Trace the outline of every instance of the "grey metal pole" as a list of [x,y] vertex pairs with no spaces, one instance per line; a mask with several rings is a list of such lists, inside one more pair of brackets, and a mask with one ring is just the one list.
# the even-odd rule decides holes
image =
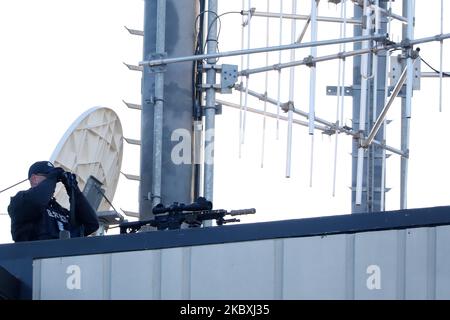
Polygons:
[[[252,54],[276,51],[306,48],[338,44],[371,40],[378,41],[386,39],[386,35],[372,35],[368,36],[350,37],[348,38],[324,40],[312,42],[298,43],[294,43],[286,45],[247,49],[245,50],[239,50],[217,53],[211,53],[200,55],[194,55],[171,58],[164,58],[151,60],[147,60],[139,62],[139,65],[144,65],[155,66],[174,63],[204,59],[214,59],[224,57],[234,56],[246,54]],[[440,41],[434,37],[428,41]]]
[[[206,82],[210,87],[206,89],[206,104],[204,112],[205,114],[205,151],[204,162],[204,196],[208,201],[213,201],[214,155],[214,141],[215,119],[215,90],[213,86],[216,81],[216,72],[214,68],[210,68],[206,73]],[[217,15],[218,7],[217,0],[208,0],[208,35],[206,40],[207,42],[207,53],[210,54],[217,52]],[[207,60],[208,64],[213,65],[217,62],[213,56]],[[212,226],[212,221],[205,221],[204,226]]]
[[[407,72],[406,97],[402,98],[402,108],[401,131],[401,149],[405,152],[409,152],[410,125],[411,111],[412,87],[413,68],[412,67],[412,59],[410,56],[407,60],[407,66],[409,70]],[[403,0],[403,16],[407,18],[408,22],[407,26],[403,26],[403,39],[407,39],[412,40],[414,27],[414,15],[413,0]],[[400,179],[400,209],[407,209],[407,192],[408,170],[409,163],[407,158],[401,158]],[[408,49],[403,52],[410,55],[412,48]]]
[[[293,115],[293,111],[289,107],[288,114],[287,136],[286,159],[286,172],[285,174],[286,178],[289,178],[291,174],[291,168],[292,146],[292,129]],[[289,101],[294,101],[294,86],[295,72],[295,68],[291,68],[289,76]],[[296,24],[296,20],[291,20],[291,42],[295,42]],[[291,9],[293,14],[295,14],[297,9],[297,0],[292,0],[292,7]],[[290,50],[290,59],[291,61],[295,60],[295,50]]]
[[[367,92],[369,79],[368,72],[368,67],[369,59],[368,54],[361,55],[360,69],[361,83],[359,115],[359,133],[364,134],[366,129],[367,115]],[[355,205],[359,207],[362,203],[363,178],[365,159],[366,158],[365,151],[360,145],[358,151],[357,159],[356,178],[356,192]],[[370,28],[369,24],[370,18],[368,5],[368,1],[364,0],[363,12],[363,16],[366,20],[365,27],[363,31],[363,35],[370,35]],[[362,44],[363,49],[367,49],[369,45],[368,41],[364,41]],[[367,183],[366,188],[367,190]]]
[[[248,111],[257,114],[267,117],[278,119],[286,121],[288,120],[288,118],[284,116],[282,116],[265,111],[249,107],[248,106]],[[239,105],[234,103],[222,100],[216,99],[217,102],[225,106],[227,106],[236,109],[240,109]],[[293,119],[293,123],[306,127],[309,127],[309,123],[306,121],[299,120],[297,119]],[[329,130],[329,127],[328,127],[321,125],[315,124],[315,129],[324,132]]]
[[[442,112],[442,80],[443,72],[442,74],[443,62],[443,40],[440,40],[440,62],[439,85],[439,111]],[[443,31],[443,10],[444,12],[443,4],[443,0],[441,0],[441,5],[440,3],[441,8],[440,23],[440,32],[442,35]]]
[[402,73],[400,77],[400,78],[395,86],[393,91],[388,101],[381,112],[381,113],[378,117],[367,138],[363,141],[362,145],[363,147],[367,147],[371,144],[379,130],[384,121],[388,111],[394,100],[398,95],[402,87],[406,80],[407,68],[405,68]]
[[[277,13],[267,12],[253,11],[252,16],[264,17],[273,18],[278,18],[282,17],[288,19],[305,20],[309,20],[310,16],[309,15],[289,14],[284,14]],[[321,16],[317,16],[317,21],[322,22],[333,22],[340,23],[344,22],[344,18],[329,17]],[[348,23],[355,24],[361,24],[361,20],[359,19],[346,19],[347,24]],[[250,11],[243,11],[243,15],[248,15]]]
[[[153,169],[152,192],[152,205],[155,206],[161,202],[162,153],[163,126],[164,86],[164,72],[157,72],[155,76],[154,121],[153,159]],[[157,0],[156,43],[156,54],[162,54],[165,52],[165,33],[166,11],[166,0]]]
[[315,64],[321,62],[323,62],[336,59],[340,59],[372,52],[373,50],[369,48],[365,49],[362,49],[345,52],[318,57],[312,58],[310,55],[302,60],[276,64],[265,67],[261,67],[247,70],[242,70],[238,72],[238,75],[243,75],[259,73],[270,71],[277,71],[281,69],[288,68],[296,66],[305,65]]

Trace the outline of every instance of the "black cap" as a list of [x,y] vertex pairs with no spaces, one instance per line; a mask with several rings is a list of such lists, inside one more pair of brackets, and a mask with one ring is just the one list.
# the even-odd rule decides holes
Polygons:
[[31,175],[34,174],[47,174],[51,172],[54,167],[54,166],[51,162],[47,161],[38,161],[31,165],[28,172],[28,179],[30,179]]

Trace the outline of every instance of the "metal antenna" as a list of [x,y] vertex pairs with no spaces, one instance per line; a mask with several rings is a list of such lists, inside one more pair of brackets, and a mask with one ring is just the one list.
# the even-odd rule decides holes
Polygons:
[[[205,111],[209,111],[210,128],[214,128],[213,117],[216,102],[236,108],[237,104],[216,99],[214,90],[234,89],[239,91],[239,158],[242,154],[242,148],[245,138],[247,111],[262,115],[261,167],[264,167],[266,150],[267,118],[276,118],[277,140],[279,136],[280,119],[287,119],[286,177],[290,177],[293,146],[293,123],[308,127],[311,145],[309,186],[313,186],[315,129],[330,136],[335,133],[333,181],[333,197],[336,193],[336,182],[340,133],[353,137],[353,153],[352,212],[383,210],[385,205],[386,150],[401,156],[401,208],[406,208],[408,158],[409,154],[409,132],[412,90],[416,88],[419,66],[413,66],[417,55],[412,49],[416,44],[437,41],[441,43],[440,72],[432,68],[441,81],[446,74],[442,72],[443,54],[443,40],[450,38],[450,34],[443,34],[443,15],[441,11],[441,34],[418,39],[413,38],[414,0],[403,0],[403,12],[401,16],[392,12],[392,1],[367,0],[351,1],[355,8],[355,18],[347,18],[346,1],[329,1],[341,5],[339,17],[323,17],[318,15],[319,0],[311,0],[310,15],[297,14],[297,0],[292,0],[291,13],[283,13],[283,1],[279,2],[279,13],[269,13],[270,2],[266,1],[266,12],[258,12],[251,5],[251,0],[242,0],[241,50],[218,52],[216,42],[207,53],[175,57],[158,57],[139,62],[139,66],[127,65],[129,69],[141,71],[142,66],[154,67],[189,61],[208,60],[206,91],[209,98]],[[316,117],[317,63],[334,60],[339,61],[336,87],[327,87],[327,95],[336,95],[336,111],[335,122]],[[407,89],[402,91],[402,119],[401,148],[386,145],[386,113],[402,89],[404,82]],[[221,72],[222,65],[215,66],[218,58],[241,56],[240,69],[236,75],[241,80],[237,84],[215,83],[212,76],[216,71]],[[296,94],[295,74],[297,66],[309,66],[309,108],[303,112],[294,98]],[[266,17],[266,46],[251,48],[252,22],[256,17]],[[340,24],[339,39],[318,40],[317,30],[320,21]],[[398,64],[403,73],[391,77],[391,84],[395,84],[392,95],[386,81],[389,67],[388,61],[392,51],[402,49]],[[346,57],[355,57],[355,67],[360,73],[353,77],[353,88],[345,88]],[[353,127],[347,127],[344,123],[346,95],[353,95]],[[269,46],[270,18],[278,18],[279,26],[278,46]],[[402,41],[393,42],[389,39],[392,18],[403,24]],[[283,68],[289,68],[288,100],[282,102],[281,73]],[[207,164],[204,179],[205,193],[212,197],[212,165]],[[269,97],[269,71],[277,71],[277,90],[275,99]],[[317,46],[339,45],[339,53],[317,56]],[[251,90],[251,84],[258,86],[257,76],[250,84],[250,75],[264,73],[264,88],[261,93]],[[265,65],[250,68],[250,54],[265,53]],[[286,19],[291,20],[291,41],[283,46],[283,26]],[[250,108],[250,95],[263,102],[260,108]],[[269,65],[270,57],[268,53],[278,51],[278,64]],[[355,35],[348,37],[346,33],[347,22],[355,26]],[[309,48],[309,55],[300,59],[295,59],[298,51]],[[282,62],[282,50],[290,50],[289,62]],[[297,33],[296,20],[306,20],[301,32]],[[311,42],[301,42],[311,26]],[[268,112],[268,104],[276,105],[276,114]],[[354,48],[346,52],[346,43],[353,43]],[[442,83],[440,83],[440,109],[442,109]],[[210,20],[216,22],[219,16],[214,12]],[[307,121],[295,120],[295,116],[305,117]],[[137,144],[139,140],[127,139],[128,143]],[[422,77],[432,77],[432,73],[421,73]],[[211,0],[212,8],[216,10],[216,0]],[[281,109],[287,113],[287,117],[280,117]],[[138,109],[143,107],[126,103],[130,107]],[[384,97],[377,95],[384,86]],[[386,36],[385,20],[389,29]],[[130,178],[140,179],[131,175],[126,175]],[[386,70],[378,69],[381,64]]]
[[[309,186],[312,187],[313,172],[314,156],[314,133],[315,111],[316,82],[316,65],[311,63],[310,68],[310,83],[309,106],[309,135],[311,136],[310,165],[310,179]],[[311,0],[311,41],[317,41],[317,17],[318,5],[320,0]],[[317,55],[317,47],[311,47],[310,56],[314,59]]]
[[[242,142],[241,144],[242,139],[243,115],[243,91],[240,91],[240,95],[239,99],[240,103],[239,122],[239,158],[241,158],[242,154]],[[245,21],[245,18],[243,14],[242,16],[241,33],[241,50],[244,50],[244,44],[245,28],[247,24]],[[241,69],[244,69],[244,55],[240,55],[240,63]],[[245,9],[245,0],[242,0],[242,11],[246,10]],[[243,84],[243,77],[241,74],[240,79],[240,85],[242,88]]]
[[[267,100],[264,100],[264,104],[263,109],[264,109],[262,134],[262,139],[261,160],[261,168],[265,167],[264,166],[264,157],[265,147],[266,125],[266,120],[267,104]],[[267,33],[266,42],[266,46],[269,47],[269,35],[270,27],[269,29],[270,24],[269,17],[267,17],[266,20],[266,35]],[[269,73],[265,73],[265,93],[267,96],[268,86],[268,80]],[[265,65],[268,66],[269,62],[269,52],[266,52],[265,59]],[[268,13],[270,8],[269,4],[269,0],[267,0],[266,9]]]
[[[282,70],[278,68],[278,76],[277,97],[277,111],[276,132],[276,139],[279,140],[279,123],[281,104],[280,106],[281,84],[281,74]],[[283,19],[283,0],[280,0],[280,7],[279,28],[279,46],[283,45],[282,44]],[[278,63],[281,64],[282,58],[282,51],[279,51],[278,59]]]
[[[246,90],[244,100],[244,107],[242,124],[241,133],[241,137],[240,144],[243,145],[245,141],[246,118],[247,113],[248,101],[249,75],[246,75],[245,80],[245,84]],[[247,49],[250,49],[251,43],[251,23],[252,17],[251,0],[248,0],[249,16],[248,14],[247,23]],[[247,54],[246,59],[246,65],[247,69],[250,68],[250,54]]]
[[[289,96],[288,117],[288,125],[287,140],[286,163],[286,175],[285,173],[286,178],[290,178],[291,172],[291,166],[292,144],[292,131],[293,115],[294,87],[295,67],[290,68],[289,87]],[[295,43],[296,24],[296,20],[292,18],[291,23],[291,43]],[[296,14],[297,6],[297,0],[292,0],[292,14]],[[295,61],[295,50],[290,50],[290,61]]]
[[[332,196],[335,197],[336,191],[336,176],[337,172],[338,144],[339,137],[338,126],[343,124],[344,103],[344,99],[343,99],[345,95],[344,91],[345,81],[345,59],[340,59],[338,67],[338,85],[336,115],[336,122],[337,124],[335,132],[335,145],[334,156],[333,175],[332,192]],[[343,22],[340,26],[340,38],[346,37],[346,0],[341,1],[341,11],[340,15]],[[345,44],[340,44],[340,50],[341,52],[345,50]]]

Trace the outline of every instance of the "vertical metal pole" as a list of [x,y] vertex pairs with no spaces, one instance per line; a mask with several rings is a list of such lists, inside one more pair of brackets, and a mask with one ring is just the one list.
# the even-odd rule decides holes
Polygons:
[[[161,188],[162,166],[162,150],[163,128],[164,80],[164,72],[157,72],[155,76],[154,121],[153,159],[153,171],[152,200],[152,205],[155,206],[161,202]],[[166,11],[166,0],[157,0],[156,41],[156,54],[162,54],[165,52],[165,33]]]
[[[376,84],[368,86],[373,82],[374,77],[367,74],[374,69],[370,67],[371,61],[367,55],[354,58],[353,69],[353,130],[360,131],[362,135],[366,135],[368,130],[373,126],[371,119],[374,115],[378,116],[384,105],[383,91],[378,88],[384,88],[385,84],[385,69],[386,57],[384,53],[379,53],[378,58],[372,63],[377,63],[378,67],[376,72],[377,76]],[[354,139],[352,149],[352,213],[375,212],[381,210],[382,178],[382,149],[378,146],[370,146],[367,152],[359,146],[361,141]],[[364,15],[364,22],[363,27],[368,27],[365,29],[359,26],[354,26],[354,35],[358,36],[362,34],[371,34],[373,27],[371,20],[371,9],[368,4],[373,1],[365,1],[363,10],[359,5],[354,5],[354,16],[356,19]],[[380,19],[376,19],[381,23],[375,27],[381,30],[380,33],[386,32],[386,22]],[[387,7],[386,2],[379,0],[379,5],[382,10]],[[377,134],[377,140],[382,140],[384,132],[380,130]],[[376,88],[377,95],[376,97],[368,91],[372,88]],[[355,44],[353,49],[360,49],[361,45]],[[367,48],[368,42],[361,44]],[[375,108],[374,101],[377,104]]]
[[[281,69],[279,69],[278,72],[277,94],[277,112],[276,133],[276,138],[278,141],[279,137],[279,121],[281,105],[280,98],[281,100]],[[279,43],[280,47],[282,45],[283,15],[283,0],[280,0],[280,8],[279,29]],[[281,64],[282,55],[282,51],[280,49],[279,54],[278,64],[279,63]]]
[[[244,91],[241,89],[239,95],[240,99],[239,125],[239,158],[241,158],[242,152],[242,142],[241,144],[242,139],[243,131],[242,133],[243,123],[243,99]],[[246,16],[242,15],[241,36],[241,50],[244,50],[245,24],[245,17]],[[241,69],[244,69],[244,55],[240,55],[240,65]],[[242,0],[242,11],[246,10],[245,9],[245,0]],[[243,77],[241,74],[240,79],[240,86],[243,87]],[[250,8],[247,9],[250,10]]]
[[[286,167],[286,177],[288,178],[290,177],[291,163],[292,139],[293,112],[290,107],[288,114],[288,123],[287,144]],[[294,99],[294,85],[295,67],[291,67],[290,70],[289,98],[289,100],[291,103]],[[292,18],[291,23],[291,43],[294,43],[296,39],[295,37],[296,27],[296,20]],[[292,14],[296,14],[297,6],[297,0],[292,0]],[[293,48],[290,52],[290,61],[295,61],[295,51]]]
[[[264,100],[264,104],[263,125],[262,145],[261,154],[261,168],[265,167],[264,166],[264,161],[265,143],[266,123],[267,101],[268,100]],[[269,44],[269,34],[270,30],[269,25],[269,17],[267,17],[266,20],[266,45],[268,48]],[[265,94],[267,97],[268,85],[268,77],[269,73],[267,71],[265,74]],[[266,52],[265,60],[266,66],[268,66],[269,60],[269,54],[270,53]],[[268,13],[270,8],[269,4],[269,0],[267,0],[266,9]]]
[[[245,89],[244,108],[242,126],[241,133],[241,142],[240,140],[241,145],[244,144],[245,140],[246,118],[248,105],[248,101],[249,79],[249,75],[246,75],[245,80]],[[251,18],[252,20],[251,14],[248,15],[247,26],[247,49],[250,49],[251,39],[250,37],[251,33]],[[250,69],[250,54],[247,54],[246,59],[246,69]],[[248,0],[249,13],[250,11],[251,13],[251,0]]]
[[[343,106],[344,100],[345,72],[345,60],[339,60],[338,73],[338,91],[337,98],[336,117],[336,121],[339,127],[343,125],[343,113],[344,109]],[[335,142],[334,159],[333,172],[332,195],[334,197],[336,193],[336,180],[338,151],[338,147],[339,133],[336,127],[335,136]],[[340,25],[340,38],[345,37],[346,35],[346,0],[341,1],[341,13],[340,15],[343,20],[343,24]],[[345,49],[345,44],[341,44],[339,49],[342,53]]]
[[[385,212],[386,187],[385,189],[386,183],[386,151],[383,147],[382,152],[382,157],[381,187],[380,210]],[[389,55],[386,51],[385,75],[384,99],[383,100],[384,105],[386,105],[388,96],[388,92],[389,88],[388,83],[389,61]],[[385,142],[386,140],[386,126],[387,122],[386,119],[383,122],[383,137],[382,141]],[[391,29],[391,18],[388,18],[387,25],[387,34],[390,35]],[[388,11],[392,10],[392,0],[389,0],[389,7]]]
[[[371,212],[375,211],[378,198],[377,193],[378,191],[376,187],[377,181],[381,178],[377,176],[380,172],[376,172],[376,162],[379,162],[379,157],[377,160],[377,151],[378,147],[374,145],[370,145],[368,149],[367,168],[368,170],[366,187],[367,185],[367,211]],[[372,111],[368,118],[369,131],[371,130],[377,118],[378,110],[377,112],[378,96],[378,53],[375,52],[370,55],[372,64],[371,68],[372,72],[371,79],[372,86],[368,87],[372,89],[372,98],[368,108]],[[371,33],[379,34],[380,16],[379,1],[375,0],[373,7],[374,9],[374,13],[370,20],[371,24],[370,25]],[[369,46],[373,47],[374,43],[371,41]]]
[[[372,64],[373,86],[373,100],[372,107],[373,105],[372,119],[373,123],[376,121],[377,117],[377,106],[378,84],[378,54],[375,52],[372,57]],[[377,27],[378,21],[375,21],[375,34],[379,31]],[[376,0],[375,2],[375,6],[378,7],[380,1]],[[376,14],[376,17],[378,17],[378,14]]]
[[[402,104],[401,143],[401,149],[406,153],[409,149],[410,128],[411,108],[412,91],[413,71],[413,62],[411,57],[408,57],[407,62],[407,68],[408,66],[406,85],[406,97],[402,99]],[[403,16],[407,18],[407,25],[403,27],[403,37],[413,41],[414,19],[414,4],[413,0],[403,0]],[[400,209],[407,209],[407,193],[408,167],[409,163],[407,158],[401,157],[400,188]],[[410,51],[404,52],[409,55]]]
[[[442,71],[443,65],[443,40],[440,40],[440,63],[439,82],[439,111],[442,112],[442,81],[443,75]],[[443,9],[444,11],[443,4],[443,0],[441,0],[441,6],[440,25],[440,34],[443,34]]]
[[[204,196],[208,201],[213,201],[213,182],[214,166],[213,162],[215,119],[215,90],[212,86],[216,83],[216,71],[211,67],[206,74],[206,82],[210,87],[206,89],[205,125],[205,142],[204,187]],[[207,53],[215,53],[217,50],[217,13],[218,9],[217,0],[208,0],[208,26]],[[207,60],[208,64],[213,65],[216,63],[216,59],[212,58]],[[211,225],[211,221],[209,221],[203,225]]]
[[[197,199],[200,195],[202,191],[202,179],[203,175],[202,171],[203,131],[203,117],[201,108],[203,104],[203,90],[200,86],[203,82],[203,73],[201,69],[202,60],[197,60],[194,64],[195,69],[193,73],[197,72],[194,86],[197,85],[194,89],[195,95],[194,93],[193,137],[192,141],[193,167],[192,165],[193,173],[193,185],[192,189],[193,199]],[[198,33],[196,36],[196,42],[197,44],[196,53],[204,53],[204,42],[205,0],[199,0],[199,9],[200,13]]]
[[[365,134],[366,124],[367,95],[368,73],[367,75],[368,67],[368,54],[361,55],[361,89],[360,104],[359,127],[359,132],[363,135]],[[357,171],[356,198],[355,203],[357,206],[361,205],[362,201],[363,178],[364,158],[364,150],[361,146],[358,149],[357,167]],[[363,35],[369,35],[370,31],[369,26],[369,11],[367,4],[367,0],[364,0],[364,7],[363,11],[366,19],[366,27],[363,32]],[[363,50],[364,49],[368,48],[368,41],[363,41],[362,46]]]
[[[314,139],[315,117],[315,105],[316,83],[316,69],[315,65],[310,67],[310,80],[309,115],[309,120],[308,118],[309,126],[309,133],[311,136],[311,147],[310,154],[311,152],[310,161],[310,187],[312,187],[313,168],[314,158]],[[311,0],[311,14],[310,18],[311,24],[311,42],[317,41],[317,18],[318,4],[317,0]],[[317,55],[317,47],[311,47],[310,54],[314,59]]]
[[[316,73],[316,69],[315,65],[310,67],[310,90],[309,117],[308,121],[309,125],[309,134],[312,135],[314,134],[315,110]],[[311,42],[317,41],[317,0],[311,0]],[[313,46],[310,51],[310,54],[314,59],[317,55],[317,47]]]

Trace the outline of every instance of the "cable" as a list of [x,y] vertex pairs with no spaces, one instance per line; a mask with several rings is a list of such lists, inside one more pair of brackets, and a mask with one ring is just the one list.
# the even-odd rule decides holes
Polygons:
[[0,193],[4,193],[3,192],[8,190],[28,180],[29,179],[25,179],[12,185],[11,186],[4,189],[0,191]]
[[[213,19],[208,27],[206,38],[203,49],[203,52],[205,52],[208,41],[214,41],[211,39],[209,39],[209,35],[210,29],[211,29],[213,24],[218,20],[218,27],[216,44],[216,50],[218,54],[220,52],[219,47],[219,42],[218,40],[220,36],[221,30],[221,17],[228,14],[241,14],[242,16],[243,12],[241,11],[229,11],[219,15],[218,16],[216,12],[216,17]],[[217,58],[216,61],[217,62],[219,58]]]
[[[440,74],[440,70],[439,72],[438,70],[434,68],[421,57],[420,56],[421,61],[422,61],[431,69],[435,72],[439,74]],[[442,75],[446,77],[450,77],[450,74],[448,73],[442,72]]]
[[105,199],[109,205],[113,208],[115,212],[121,216],[121,221],[125,220],[124,219],[122,215],[117,211],[113,205],[102,191],[97,185],[94,185],[94,186],[97,190]]

